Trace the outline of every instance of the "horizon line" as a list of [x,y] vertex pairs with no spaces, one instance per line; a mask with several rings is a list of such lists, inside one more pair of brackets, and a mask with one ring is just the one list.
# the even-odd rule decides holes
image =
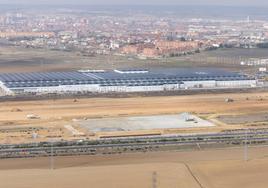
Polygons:
[[45,6],[43,5],[52,6],[66,6],[70,5],[75,6],[113,6],[188,6],[203,7],[207,6],[220,7],[240,7],[257,8],[263,8],[267,7],[268,9],[268,5],[228,5],[210,4],[171,4],[124,4],[120,3],[110,4],[99,4],[81,3],[68,3],[64,4],[60,3],[30,3],[32,4],[25,3],[21,2],[23,3],[0,3],[0,6],[6,5],[11,6],[36,6],[40,5]]

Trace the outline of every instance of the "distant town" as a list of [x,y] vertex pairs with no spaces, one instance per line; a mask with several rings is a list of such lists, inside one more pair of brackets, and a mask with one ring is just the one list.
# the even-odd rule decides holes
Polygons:
[[148,12],[137,12],[135,17],[127,12],[119,13],[112,11],[98,12],[84,11],[80,11],[68,9],[53,10],[51,11],[36,11],[12,10],[1,11],[0,16],[0,45],[19,46],[25,48],[39,48],[51,50],[70,51],[74,51],[84,56],[92,56],[98,54],[110,55],[131,56],[139,58],[160,58],[189,55],[195,53],[199,53],[206,50],[214,50],[220,48],[264,48],[268,47],[268,21],[264,19],[252,19],[248,16],[243,19],[211,18],[181,18],[172,13],[160,15]]

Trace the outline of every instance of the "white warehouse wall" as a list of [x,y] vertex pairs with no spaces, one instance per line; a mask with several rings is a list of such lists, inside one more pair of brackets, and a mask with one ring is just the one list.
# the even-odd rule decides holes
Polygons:
[[0,96],[9,95],[13,95],[14,94],[10,89],[5,86],[3,82],[0,81]]
[[212,80],[214,81],[185,81],[184,83],[184,87],[187,88],[211,88],[216,86],[216,81]]
[[[240,80],[236,81],[187,81],[182,84],[175,84],[160,86],[162,85],[156,86],[109,86],[89,85],[70,85],[64,86],[48,87],[26,88],[14,88],[13,91],[18,94],[21,93],[36,93],[40,94],[53,93],[60,93],[58,94],[67,93],[87,92],[98,93],[121,92],[137,92],[160,91],[169,91],[176,90],[204,88],[204,89],[223,88],[229,88],[250,87],[254,87],[258,84],[256,80]],[[1,82],[0,85],[1,88]]]
[[217,87],[255,87],[257,85],[257,81],[255,80],[239,80],[235,81],[217,81],[216,84]]

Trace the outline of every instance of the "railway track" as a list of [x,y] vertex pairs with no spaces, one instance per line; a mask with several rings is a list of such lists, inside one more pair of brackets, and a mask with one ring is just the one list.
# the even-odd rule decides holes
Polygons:
[[244,131],[225,133],[204,134],[186,135],[175,135],[159,136],[149,137],[129,138],[103,139],[92,141],[73,141],[51,142],[34,143],[17,145],[0,145],[0,158],[15,158],[34,157],[55,156],[78,155],[89,155],[108,154],[130,152],[149,151],[154,150],[157,148],[174,147],[181,148],[198,146],[202,145],[203,146],[216,145],[220,147],[222,145],[228,145],[232,146],[246,144],[263,144],[268,143],[268,130],[248,130]]

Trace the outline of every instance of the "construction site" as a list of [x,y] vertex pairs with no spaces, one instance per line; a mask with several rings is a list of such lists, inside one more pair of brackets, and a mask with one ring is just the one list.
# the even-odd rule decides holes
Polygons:
[[[43,187],[95,187],[100,188],[151,187],[224,188],[229,187],[242,188],[267,188],[266,172],[268,168],[267,157],[268,130],[267,125],[268,94],[265,85],[249,71],[239,72],[237,67],[229,67],[225,69],[213,69],[205,67],[185,68],[175,62],[176,68],[171,68],[166,64],[156,65],[139,62],[138,68],[128,69],[129,65],[117,63],[117,67],[111,64],[109,70],[103,69],[108,65],[101,63],[92,66],[80,61],[75,64],[52,64],[45,70],[40,66],[25,67],[16,61],[0,71],[1,94],[0,115],[0,187],[15,188]],[[63,57],[69,60],[69,56],[63,53]]]
[[47,141],[50,139],[65,140],[77,140],[81,139],[90,140],[104,137],[115,136],[120,137],[131,136],[177,134],[186,133],[219,132],[229,130],[234,130],[246,128],[258,129],[267,127],[267,116],[268,96],[266,92],[253,92],[250,93],[202,94],[179,96],[168,96],[117,98],[99,98],[61,99],[22,101],[11,101],[1,102],[0,107],[0,135],[2,144],[21,143]]
[[24,185],[35,184],[41,188],[49,187],[86,187],[90,186],[102,188],[109,187],[153,187],[162,188],[166,187],[217,188],[233,187],[240,188],[266,188],[267,182],[265,176],[268,166],[267,160],[268,150],[266,146],[268,137],[267,120],[268,96],[267,92],[248,93],[202,94],[178,96],[139,97],[125,98],[101,98],[18,101],[8,101],[0,103],[0,135],[1,139],[0,168],[0,176],[1,186],[8,188],[20,188]]

